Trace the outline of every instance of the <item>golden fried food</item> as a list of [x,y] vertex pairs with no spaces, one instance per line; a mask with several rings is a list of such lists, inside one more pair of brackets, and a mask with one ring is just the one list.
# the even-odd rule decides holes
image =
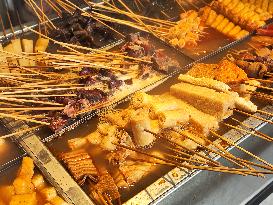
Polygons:
[[203,8],[202,8],[200,12],[202,21],[203,23],[204,21],[207,26],[210,26],[215,29],[231,38],[236,39],[240,39],[248,35],[249,33],[248,31],[241,29],[241,27],[237,25],[236,25],[227,18],[220,14],[217,14],[214,10],[207,6]]
[[168,35],[167,34],[167,39],[169,39],[170,44],[181,48],[185,47],[187,45],[197,45],[197,41],[199,40],[199,37],[203,29],[201,26],[201,19],[196,11],[191,10],[181,14],[181,20],[177,22],[177,25],[176,25],[170,29]]
[[[242,2],[243,1],[237,0],[228,1],[222,0],[215,0],[212,4],[212,8],[218,11],[223,15],[228,18],[234,23],[239,25],[249,31],[252,31],[264,25],[265,25],[265,20],[266,20],[272,17],[272,15],[271,14],[267,12],[268,2],[261,0],[257,0],[254,5]],[[263,6],[266,9],[262,9]]]

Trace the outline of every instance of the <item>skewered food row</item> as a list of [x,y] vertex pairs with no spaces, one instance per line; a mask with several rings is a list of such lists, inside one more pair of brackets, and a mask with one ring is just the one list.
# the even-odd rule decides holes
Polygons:
[[169,34],[167,35],[167,39],[169,39],[169,43],[174,46],[177,47],[182,48],[186,46],[186,45],[191,46],[196,46],[200,36],[202,34],[203,28],[200,23],[201,23],[201,19],[196,11],[191,10],[181,14],[180,19],[182,19],[178,21],[176,25],[169,30]]
[[58,196],[56,191],[54,187],[49,186],[44,179],[42,175],[34,173],[34,165],[32,159],[28,157],[24,157],[22,163],[22,164],[12,185],[6,186],[0,186],[0,204],[3,205],[44,205],[42,204],[49,205],[68,205],[63,199]]
[[249,34],[249,32],[243,29],[238,25],[235,24],[227,18],[225,17],[221,14],[219,14],[209,6],[203,7],[200,11],[201,18],[205,25],[210,26],[215,29],[227,36],[234,39],[240,39]]
[[[47,98],[47,95],[41,95],[39,102],[41,103],[48,100],[47,105],[64,105],[63,110],[58,107],[48,112],[36,112],[36,114],[46,114],[47,118],[44,121],[49,124],[53,130],[57,130],[63,127],[70,118],[74,118],[82,112],[86,112],[93,109],[98,105],[122,98],[134,91],[146,85],[179,68],[179,63],[167,56],[164,50],[155,48],[148,39],[143,38],[138,33],[127,36],[127,40],[120,50],[123,54],[107,52],[96,54],[82,54],[87,56],[82,58],[75,54],[53,54],[44,52],[48,44],[48,39],[44,38],[39,38],[34,49],[38,52],[36,55],[25,53],[15,54],[15,49],[10,50],[10,52],[2,52],[3,58],[7,60],[7,64],[3,64],[4,72],[8,73],[14,70],[25,78],[11,76],[5,80],[9,83],[8,90],[12,89],[12,85],[17,87],[22,83],[26,86],[29,82],[28,76],[35,75],[48,82],[50,87],[60,85],[65,85],[65,87],[53,88],[54,93]],[[20,88],[14,92],[18,93],[18,97],[23,96],[30,92],[26,87],[25,91]],[[32,94],[40,95],[47,91],[52,92],[47,88],[32,91]],[[35,58],[34,64],[38,66],[29,66],[29,57]],[[77,85],[76,89],[67,88],[69,78],[71,84]],[[14,42],[20,44],[20,39],[15,39],[8,47],[13,47]],[[19,60],[28,60],[28,65],[22,64]],[[28,85],[39,88],[44,86],[33,84]],[[9,96],[3,96],[8,101],[15,100],[9,98]],[[25,103],[30,103],[34,101],[24,100]],[[101,55],[103,55],[103,59],[99,59]],[[89,57],[92,61],[86,61]],[[4,73],[1,77],[5,77]]]
[[162,74],[170,73],[172,71],[178,68],[178,62],[170,58],[161,50],[157,50],[152,46],[148,40],[143,38],[138,35],[130,35],[127,39],[127,41],[121,49],[121,51],[126,53],[129,57],[138,58],[143,58],[153,63],[141,63],[140,65],[136,65],[137,70],[136,74],[128,75],[124,72],[119,74],[114,74],[111,70],[101,69],[98,72],[91,68],[83,68],[79,74],[83,78],[78,82],[88,86],[92,86],[97,84],[104,85],[94,89],[84,90],[78,90],[76,99],[71,97],[63,98],[62,97],[53,99],[57,102],[65,105],[63,112],[57,112],[52,113],[51,123],[51,127],[53,130],[57,130],[63,127],[68,119],[67,117],[75,117],[81,109],[88,109],[91,105],[103,103],[110,100],[111,96],[114,94],[120,93],[126,89],[127,91],[134,90],[133,86],[140,86],[144,83],[140,82],[144,80],[156,78]]
[[270,15],[265,9],[265,11],[253,5],[246,3],[241,2],[243,1],[237,0],[217,0],[212,2],[212,8],[213,8],[218,11],[223,15],[227,17],[235,24],[237,24],[246,29],[249,31],[252,31],[266,24],[265,21],[272,17],[271,13]]

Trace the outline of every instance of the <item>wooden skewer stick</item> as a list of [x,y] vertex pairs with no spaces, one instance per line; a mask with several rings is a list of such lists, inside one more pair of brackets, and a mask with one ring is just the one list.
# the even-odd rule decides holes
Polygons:
[[192,158],[193,156],[182,152],[172,148],[170,148],[166,146],[166,148],[175,152],[176,153],[180,153],[178,154],[184,155],[189,157],[191,158],[186,158],[179,156],[171,155],[173,154],[164,153],[164,155],[168,156],[168,157],[177,159],[189,162],[190,162],[206,165],[213,166],[215,165],[210,164],[209,161],[205,161],[200,159],[196,159]]
[[115,143],[112,143],[115,145],[121,147],[125,149],[128,149],[147,156],[160,160],[165,161],[178,167],[185,168],[191,170],[196,169],[200,170],[217,171],[228,173],[232,173],[236,174],[247,175],[247,174],[257,176],[257,174],[272,174],[273,172],[266,171],[260,170],[256,170],[240,169],[224,167],[217,167],[199,166],[191,165],[179,163],[178,162],[163,158],[155,155],[149,154],[145,152],[139,150],[128,146]]
[[0,107],[0,111],[43,111],[58,110],[62,110],[65,108],[63,107],[16,107],[12,108],[8,107]]
[[3,21],[2,17],[0,15],[0,20],[3,33],[5,37],[6,39],[7,37],[7,35],[5,27]]
[[271,113],[261,110],[257,110],[258,113],[264,114],[269,116],[273,116],[273,113]]
[[50,105],[63,106],[63,104],[53,102],[45,101],[33,100],[21,99],[9,97],[4,97],[0,95],[0,99],[8,101],[16,102],[21,103],[30,103],[39,104]]
[[[204,161],[197,159],[186,158],[178,156],[176,156],[166,153],[163,154],[166,155],[170,157],[182,160],[188,162],[196,163],[200,164],[204,164],[209,165],[208,161]],[[170,148],[167,149],[178,151],[177,150]],[[179,151],[176,153],[184,153],[180,151]],[[192,156],[191,154],[190,157]],[[184,154],[185,156],[185,153]]]
[[185,8],[183,7],[180,1],[182,0],[176,0],[177,4],[179,5],[183,12],[186,12]]
[[[204,159],[202,160],[208,161],[212,164],[214,164],[216,166],[220,166],[221,164],[219,162],[215,161],[210,158],[206,156],[203,156],[203,155],[199,153],[189,149],[184,146],[177,144],[179,143],[170,142],[168,143],[173,143],[179,147],[182,147],[180,148],[184,149],[192,154],[191,156],[193,155],[197,155],[199,157]],[[180,151],[176,149],[174,150],[177,151],[179,153]]]
[[46,3],[56,12],[59,17],[62,17],[61,13],[62,13],[60,9],[55,5],[56,4],[50,1],[51,0],[46,0]]
[[140,62],[152,63],[150,61],[144,60],[140,58],[140,59],[127,56],[118,53],[110,52],[98,49],[94,49],[82,46],[71,44],[60,42],[55,40],[40,33],[28,27],[26,27],[26,28],[34,33],[35,33],[42,36],[43,37],[50,40],[51,41],[66,48],[75,52],[80,53],[80,52],[72,48],[75,48],[80,49],[97,53],[101,53],[107,55],[111,55],[121,57],[121,58],[134,60]]
[[9,138],[14,136],[23,134],[27,132],[35,130],[41,127],[43,125],[40,125],[30,128],[18,131],[7,135],[1,136],[0,135],[0,139],[4,139]]
[[35,92],[36,93],[45,92],[62,91],[74,90],[81,89],[88,89],[95,88],[94,86],[91,86],[87,87],[76,87],[60,88],[49,88],[41,89],[25,90],[21,90],[10,92],[11,91],[6,92],[2,92],[1,94],[2,96],[7,95],[11,95],[25,93],[31,93]]
[[[51,95],[8,95],[8,97],[14,97],[18,99],[18,97],[20,101],[21,99],[19,98],[38,98],[53,97],[75,97],[78,95],[74,94],[55,94]],[[56,103],[54,104],[55,103],[49,105],[64,105],[62,104]]]
[[[37,19],[38,17],[39,22],[42,22],[41,16],[40,15],[37,11],[33,5],[30,0],[25,0],[25,2],[29,7],[29,8],[33,10],[36,15]],[[40,28],[40,25],[39,26]]]
[[[41,14],[43,17],[41,17],[41,23],[48,23],[46,22],[50,23],[47,25],[49,25],[54,29],[56,29],[56,27],[53,23],[41,9],[33,0],[28,0],[32,2],[32,3]],[[44,19],[42,18],[46,18],[47,22],[42,20]]]
[[16,39],[16,37],[14,29],[10,16],[9,12],[7,10],[7,14],[10,26],[11,30],[13,34],[13,38]]
[[96,190],[96,193],[99,197],[101,202],[105,205],[109,205],[100,192]]
[[[198,157],[205,159],[203,160],[208,161],[216,166],[222,165],[220,163],[215,161],[210,158],[199,153],[189,149],[185,146],[179,144],[170,140],[166,137],[162,138],[169,143],[172,144],[173,144],[178,147],[180,147],[180,148],[185,150],[193,155],[195,155],[200,156]],[[159,134],[153,132],[149,130],[145,130],[147,129],[143,130],[152,134],[158,138],[159,138]],[[160,134],[165,135],[164,131],[163,133]],[[179,150],[175,150],[178,151],[179,153]]]
[[255,131],[250,131],[234,126],[227,123],[221,122],[222,124],[230,128],[238,130],[252,135],[256,136],[265,140],[268,141],[272,142],[273,140],[273,139],[267,138],[269,137],[265,137],[262,135],[260,135],[254,132]]
[[255,118],[262,121],[266,122],[270,124],[273,124],[273,122],[269,120],[267,120],[263,118],[256,116],[252,114],[250,114],[246,112],[236,109],[232,109],[237,112],[248,116],[251,117]]
[[242,93],[251,94],[251,98],[252,97],[259,99],[263,99],[271,101],[273,101],[273,100],[272,96],[269,95],[264,93],[254,92],[244,92]]
[[195,8],[198,12],[199,11],[199,7],[197,6],[189,0],[186,0],[188,4]]
[[[206,149],[211,152],[221,156],[222,157],[236,165],[242,168],[247,165],[243,164],[239,163],[237,159],[223,148],[206,138],[201,138],[203,139],[210,144],[215,146],[219,151],[216,151],[216,150],[202,144],[192,137],[184,134],[179,131],[175,129],[173,129],[174,131],[183,136],[193,141],[199,145],[200,146]],[[225,153],[222,153],[223,151]],[[222,152],[220,152],[221,150]]]
[[231,119],[237,122],[245,127],[249,128],[249,129],[258,134],[262,136],[263,136],[269,140],[267,141],[273,141],[273,138],[272,138],[269,136],[263,133],[256,130],[252,127],[249,126],[242,122],[241,122],[238,120],[232,117],[229,119]]
[[253,78],[249,78],[249,80],[254,80],[267,83],[273,83],[273,81],[271,80],[265,79],[267,80],[263,79]]
[[253,85],[246,82],[245,83],[251,86],[259,88],[268,90],[273,91],[273,88],[270,88],[265,86],[257,85]]
[[102,21],[93,16],[94,15],[89,14],[71,2],[66,0],[64,1],[67,1],[71,5],[78,9],[84,13],[87,13],[88,16],[94,19],[105,26],[111,30],[115,32],[124,38],[125,36],[121,33],[116,30],[110,26],[106,24]]
[[273,165],[257,156],[248,151],[243,148],[239,146],[235,143],[229,139],[224,137],[225,136],[222,136],[213,131],[210,131],[211,133],[224,141],[233,146],[249,155],[259,161],[263,163],[272,168],[273,168]]
[[31,119],[17,115],[8,114],[2,113],[0,113],[0,117],[5,118],[10,118],[18,120],[21,120],[34,123],[45,125],[50,125],[50,123],[40,121]]

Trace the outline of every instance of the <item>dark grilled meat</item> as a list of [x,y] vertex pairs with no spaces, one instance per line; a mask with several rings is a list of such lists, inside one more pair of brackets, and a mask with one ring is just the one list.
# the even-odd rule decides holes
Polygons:
[[81,11],[77,9],[71,16],[69,13],[64,12],[62,16],[62,22],[60,22],[59,27],[51,33],[51,37],[59,41],[69,43],[85,46],[90,47],[100,47],[97,40],[95,40],[95,36],[99,38],[101,40],[109,40],[113,39],[113,36],[111,30],[107,27],[103,25],[95,20],[89,17],[83,16],[81,15]]
[[149,40],[142,37],[138,34],[131,34],[127,36],[125,45],[121,48],[122,53],[123,52],[126,52],[128,56],[136,58],[140,58],[152,56],[155,51],[155,47],[149,42]]
[[84,99],[88,99],[91,104],[99,102],[102,102],[106,100],[108,95],[103,91],[99,89],[93,89],[91,90],[79,90],[78,93],[79,98]]

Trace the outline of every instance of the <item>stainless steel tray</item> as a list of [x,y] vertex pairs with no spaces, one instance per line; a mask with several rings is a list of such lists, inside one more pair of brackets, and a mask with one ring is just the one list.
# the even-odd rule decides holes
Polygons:
[[[158,180],[154,183],[127,202],[126,204],[136,204],[140,202],[142,203],[140,204],[158,203],[162,200],[168,195],[173,192],[177,189],[185,184],[193,178],[199,174],[204,172],[199,171],[193,172],[189,176],[185,174],[182,170],[176,168],[176,169],[172,171],[162,178]],[[45,138],[44,141],[50,141],[56,137],[75,128],[84,123],[88,120],[95,116],[99,110],[83,117],[75,121],[70,125],[57,134],[54,134]],[[216,51],[214,51],[208,55],[205,56],[194,62],[200,62],[210,58],[215,55],[222,52],[227,49],[236,45],[240,42],[245,40],[233,42]],[[176,72],[142,89],[149,90],[156,86],[157,86],[166,80],[170,78],[174,78],[177,72]],[[235,132],[239,140],[238,143],[242,143],[251,136],[247,135],[237,135],[239,133]],[[256,129],[259,129],[265,125],[265,124],[252,119],[248,119],[252,123],[256,123]],[[23,156],[22,154],[19,158],[12,160],[8,163],[5,164],[5,168],[6,168],[17,162]],[[112,106],[114,106],[130,99],[130,96],[117,102]],[[193,63],[190,63],[183,68],[186,69],[190,67]],[[173,177],[173,172],[176,172],[177,177]],[[233,138],[234,136],[234,131],[230,131]],[[272,112],[272,107],[270,106],[265,109],[270,109]],[[0,172],[3,170],[1,165]],[[160,182],[160,188],[158,189],[159,184]],[[8,128],[12,129],[11,127]]]

